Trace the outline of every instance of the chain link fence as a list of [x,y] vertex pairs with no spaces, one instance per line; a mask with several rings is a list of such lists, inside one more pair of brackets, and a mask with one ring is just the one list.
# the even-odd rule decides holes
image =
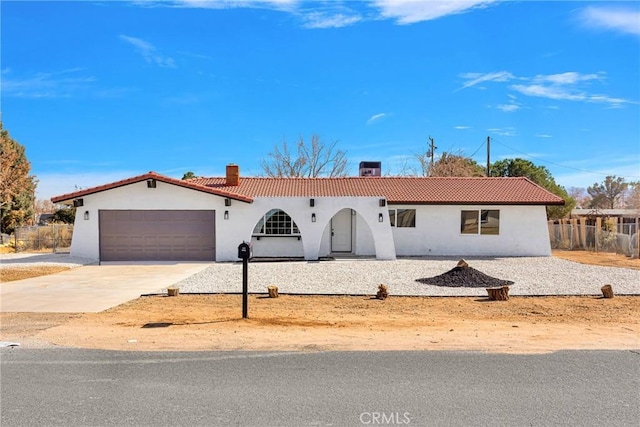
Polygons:
[[7,242],[13,246],[16,252],[41,252],[64,253],[69,253],[73,234],[73,225],[69,224],[54,224],[45,226],[28,226],[16,228],[12,237],[13,241]]
[[638,225],[634,223],[617,224],[614,228],[609,229],[590,225],[579,225],[567,223],[563,224],[549,224],[550,241],[552,249],[571,250],[582,250],[623,254],[627,256],[638,257]]

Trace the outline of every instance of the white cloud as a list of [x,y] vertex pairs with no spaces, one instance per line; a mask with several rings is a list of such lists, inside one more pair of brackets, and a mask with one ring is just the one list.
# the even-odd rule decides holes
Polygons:
[[[516,76],[507,71],[485,73],[462,73],[458,76],[466,80],[457,91],[478,85],[485,82],[508,82],[514,80],[518,81],[518,84],[512,84],[507,88],[527,96],[544,98],[556,100],[573,101],[607,104],[608,108],[619,108],[627,104],[638,104],[638,101],[609,96],[604,94],[592,94],[585,90],[594,82],[602,82],[606,80],[606,72],[588,73],[568,72],[544,75],[537,75],[533,77],[524,77]],[[516,97],[511,94],[506,94],[510,99],[509,104],[502,104],[494,107],[506,112],[514,112],[521,108],[520,104],[515,101]],[[548,107],[557,109],[559,107]]]
[[43,72],[24,78],[11,78],[12,73],[8,70],[3,72],[3,76],[1,88],[3,96],[30,98],[68,98],[88,91],[96,80],[93,76],[83,76],[79,74],[84,70],[77,68],[55,72]]
[[514,112],[522,108],[517,104],[512,103],[510,104],[501,104],[496,106],[496,108],[504,112]]
[[539,138],[551,138],[552,136],[548,134],[536,134],[535,136]]
[[362,17],[357,15],[347,15],[342,13],[330,14],[322,12],[311,12],[304,15],[305,24],[303,26],[306,28],[314,29],[327,28],[338,28],[352,25],[362,20]]
[[635,35],[640,35],[640,11],[628,8],[598,7],[589,6],[578,11],[578,17],[583,24],[589,27],[607,29]]
[[476,9],[480,9],[506,0],[427,0],[370,0],[352,3],[366,4],[364,15],[360,15],[348,6],[352,2],[344,1],[266,0],[138,0],[131,3],[145,7],[205,8],[212,9],[251,8],[273,10],[292,13],[302,20],[302,27],[311,29],[326,28],[337,28],[352,25],[358,22],[371,20],[390,19],[401,25],[415,23],[437,19],[448,15],[464,13]]
[[148,6],[168,6],[173,7],[196,8],[222,9],[233,8],[259,8],[285,10],[289,9],[299,3],[299,0],[168,0],[140,0],[133,2],[139,5]]
[[601,80],[606,77],[606,73],[602,72],[594,74],[583,74],[576,72],[565,72],[565,73],[546,75],[538,75],[533,78],[533,82],[540,83],[565,84],[565,85],[578,83],[579,82],[593,80]]
[[517,133],[514,127],[507,127],[505,128],[492,128],[486,129],[487,131],[496,135],[503,136],[511,136],[509,137],[517,136]]
[[571,93],[568,89],[561,86],[548,86],[537,84],[532,84],[530,85],[511,85],[509,89],[515,90],[527,96],[542,97],[557,100],[568,100],[577,101],[586,100],[586,95],[579,93]]
[[547,85],[534,84],[530,85],[511,85],[510,88],[528,96],[539,97],[557,100],[577,101],[607,104],[611,108],[619,108],[626,104],[637,104],[637,102],[605,95],[595,94],[589,94],[569,85]]
[[470,126],[464,126],[458,125],[460,126],[454,126],[454,129],[459,130],[463,130],[470,129]]
[[467,80],[462,86],[459,90],[471,87],[481,83],[492,81],[495,82],[505,82],[511,80],[515,78],[511,73],[504,71],[498,71],[500,72],[484,73],[486,74],[478,73],[465,73],[458,75],[462,78]]
[[367,125],[369,125],[381,120],[389,116],[389,114],[385,113],[379,113],[370,117],[367,121]]
[[119,38],[133,46],[143,57],[146,62],[167,68],[176,68],[175,61],[170,57],[166,57],[159,54],[155,46],[148,42],[139,38],[124,35],[120,35]]
[[620,98],[611,97],[604,95],[590,95],[586,98],[588,102],[603,103],[609,104],[609,108],[621,108],[625,104],[637,104],[638,102],[631,101]]
[[473,9],[486,7],[488,5],[495,2],[495,0],[464,0],[442,1],[406,0],[376,0],[372,3],[379,9],[382,16],[389,19],[395,19],[398,24],[410,24],[437,19],[449,15],[462,13]]

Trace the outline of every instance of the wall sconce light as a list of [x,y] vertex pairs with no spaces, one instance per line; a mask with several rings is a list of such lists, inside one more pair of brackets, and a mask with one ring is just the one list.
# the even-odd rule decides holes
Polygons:
[[386,199],[379,199],[379,206],[382,207],[386,206]]
[[89,220],[90,215],[89,212],[90,211],[85,211],[84,214],[84,220]]
[[226,210],[224,212],[224,219],[227,220],[229,219],[229,212],[230,211]]
[[313,213],[311,215],[311,222],[315,223],[316,221],[316,215],[317,214]]
[[81,198],[77,199],[76,198],[73,202],[73,206],[76,207],[82,207],[83,205],[83,199]]
[[156,188],[157,184],[155,179],[148,179],[147,182],[147,188]]
[[225,206],[231,206],[231,199],[229,198],[225,198],[224,202],[225,204]]
[[379,214],[378,218],[379,222],[383,222],[384,217],[382,213],[379,213]]
[[309,205],[310,207],[314,207],[315,205],[315,199],[311,198],[309,201]]

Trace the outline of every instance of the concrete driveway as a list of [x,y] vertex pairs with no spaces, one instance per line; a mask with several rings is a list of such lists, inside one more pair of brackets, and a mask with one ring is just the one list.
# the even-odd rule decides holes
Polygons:
[[207,268],[211,263],[158,262],[156,263],[106,263],[102,265],[88,265],[50,275],[0,284],[0,312],[99,312],[136,298],[142,295],[157,292]]

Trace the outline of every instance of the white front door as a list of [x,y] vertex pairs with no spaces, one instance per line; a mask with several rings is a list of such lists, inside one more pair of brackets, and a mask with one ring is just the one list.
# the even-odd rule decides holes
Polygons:
[[335,214],[331,221],[331,251],[333,252],[352,253],[352,213],[351,209],[344,209]]

